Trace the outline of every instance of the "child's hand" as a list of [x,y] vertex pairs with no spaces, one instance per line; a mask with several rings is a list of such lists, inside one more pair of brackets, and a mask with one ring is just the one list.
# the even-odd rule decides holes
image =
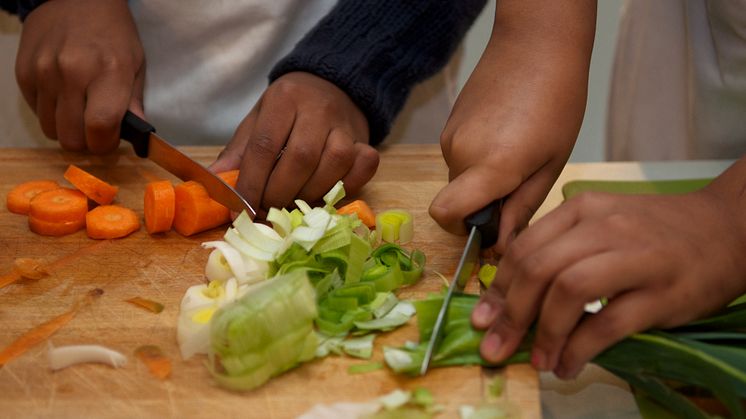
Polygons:
[[527,224],[551,188],[568,158],[582,121],[586,98],[588,69],[594,31],[594,6],[586,2],[570,1],[543,3],[532,6],[520,0],[498,3],[495,28],[489,44],[479,63],[458,98],[441,138],[442,151],[449,168],[450,183],[436,196],[430,207],[430,214],[445,230],[458,234],[465,234],[464,218],[499,198],[506,197],[501,216],[500,234],[495,250],[502,254],[512,239]]
[[[700,192],[677,196],[629,196],[589,193],[571,199],[527,229],[517,237],[502,260],[495,280],[472,314],[472,323],[479,329],[489,328],[481,345],[482,356],[489,361],[501,361],[514,351],[533,321],[538,320],[531,361],[539,370],[553,370],[561,379],[575,376],[583,365],[604,349],[631,334],[653,327],[674,327],[704,316],[725,305],[746,291],[746,223],[741,210],[736,210],[712,186]],[[584,304],[607,296],[609,303],[598,314],[584,316]]]
[[238,127],[232,139],[210,168],[215,172],[241,168],[237,189],[251,203],[259,208],[286,207],[297,197],[312,202],[318,200],[339,180],[343,180],[348,193],[353,194],[372,178],[377,168],[379,160],[378,152],[368,144],[368,125],[364,115],[344,92],[328,81],[309,73],[295,72],[282,76],[269,86],[253,109]]
[[50,139],[57,139],[65,150],[88,150],[95,153],[106,153],[118,145],[121,120],[127,108],[143,117],[142,100],[145,67],[143,51],[137,31],[125,0],[56,0],[44,3],[28,15],[23,27],[16,63],[16,75],[22,94],[39,119],[42,130]]

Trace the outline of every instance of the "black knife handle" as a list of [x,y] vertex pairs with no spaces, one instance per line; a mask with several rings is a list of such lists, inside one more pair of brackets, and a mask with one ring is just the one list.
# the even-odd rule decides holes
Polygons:
[[465,221],[468,229],[475,227],[480,231],[482,239],[480,246],[483,250],[492,246],[497,242],[499,233],[500,215],[503,204],[503,198],[494,201],[482,209],[467,217]]
[[145,159],[148,155],[150,133],[155,132],[155,128],[151,125],[128,110],[125,114],[121,124],[120,133],[120,138],[125,140],[131,143],[137,156]]

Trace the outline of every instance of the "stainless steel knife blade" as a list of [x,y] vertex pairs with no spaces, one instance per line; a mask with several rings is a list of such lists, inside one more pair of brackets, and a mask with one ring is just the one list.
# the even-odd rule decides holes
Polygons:
[[428,343],[419,374],[424,375],[427,371],[434,352],[438,345],[447,316],[449,304],[454,293],[463,291],[476,266],[478,265],[480,249],[490,247],[496,243],[499,229],[500,216],[503,200],[499,199],[466,219],[466,225],[471,229],[452,281],[445,295]]
[[192,180],[198,182],[204,186],[211,198],[215,200],[233,211],[240,212],[246,210],[252,219],[256,217],[256,212],[248,202],[229,185],[220,178],[157,135],[153,126],[135,115],[127,111],[123,120],[120,133],[121,138],[132,143],[136,153],[140,157],[147,158],[184,181]]

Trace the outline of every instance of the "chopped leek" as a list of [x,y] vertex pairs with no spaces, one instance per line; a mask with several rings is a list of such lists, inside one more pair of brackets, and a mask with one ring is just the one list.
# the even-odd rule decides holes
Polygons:
[[367,363],[359,364],[355,364],[348,367],[348,374],[360,374],[367,373],[383,369],[383,363],[376,361]]
[[484,286],[484,287],[489,288],[496,275],[497,271],[497,266],[489,264],[483,264],[480,268],[477,275],[479,280]]
[[393,243],[398,243],[405,244],[412,240],[414,233],[413,217],[409,212],[399,209],[394,209],[381,212],[376,217],[376,229],[382,241]]
[[317,346],[316,335],[313,329],[313,321],[317,314],[314,291],[304,271],[295,271],[286,275],[274,278],[263,283],[237,301],[218,310],[211,323],[210,370],[218,383],[228,388],[236,390],[249,390],[261,385],[270,378],[314,357]]

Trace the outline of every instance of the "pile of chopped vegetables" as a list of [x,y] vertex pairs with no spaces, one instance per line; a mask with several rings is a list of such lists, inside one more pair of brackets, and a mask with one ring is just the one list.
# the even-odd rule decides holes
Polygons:
[[197,353],[209,353],[210,367],[218,383],[233,389],[251,389],[301,362],[333,353],[343,353],[362,358],[371,358],[374,336],[370,332],[391,330],[408,322],[415,312],[411,303],[399,300],[394,293],[400,287],[413,284],[421,278],[425,261],[424,253],[417,251],[408,252],[395,243],[378,244],[378,237],[369,230],[358,215],[361,207],[365,212],[363,218],[370,220],[367,205],[355,204],[356,210],[347,209],[338,212],[333,206],[344,197],[343,183],[339,182],[324,197],[325,206],[313,208],[301,200],[296,200],[297,210],[269,209],[267,220],[272,226],[253,222],[246,213],[239,214],[224,236],[224,240],[203,243],[204,247],[212,249],[204,271],[209,283],[192,286],[186,292],[181,303],[177,335],[182,356],[186,359]]

